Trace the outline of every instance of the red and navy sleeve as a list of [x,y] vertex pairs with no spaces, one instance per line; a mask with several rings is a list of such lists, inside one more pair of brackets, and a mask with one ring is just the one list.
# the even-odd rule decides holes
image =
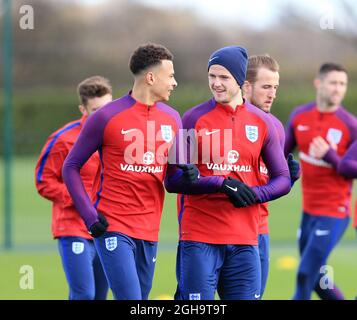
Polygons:
[[[340,107],[336,113],[337,117],[347,126],[349,132],[350,140],[354,142],[357,138],[357,122],[356,118],[349,113],[342,107]],[[329,163],[337,170],[339,169],[340,163],[342,157],[331,147],[330,147],[328,151],[323,158],[323,160]]]
[[134,103],[132,99],[128,94],[120,99],[115,100],[88,117],[74,146],[70,152],[64,163],[62,173],[63,179],[73,200],[75,206],[85,223],[88,229],[92,225],[98,221],[97,211],[92,204],[84,187],[80,174],[80,169],[90,157],[97,149],[101,154],[101,149],[105,127],[111,118],[116,114],[128,108]]
[[290,116],[287,123],[285,132],[285,136],[284,153],[286,157],[290,153],[294,150],[296,146],[296,142],[294,130],[293,125],[293,121],[296,114],[293,112]]
[[271,114],[270,113],[271,118],[276,130],[279,140],[282,150],[284,150],[285,140],[285,132],[284,127],[281,122],[278,118]]
[[287,157],[289,153],[293,152],[297,144],[296,141],[294,130],[294,125],[293,123],[296,116],[301,113],[307,111],[311,109],[315,106],[316,102],[310,102],[304,105],[301,105],[295,108],[289,117],[288,122],[286,126],[285,133],[285,138],[284,153],[286,157]]
[[[260,203],[271,201],[288,193],[291,188],[291,184],[290,175],[287,163],[282,150],[278,135],[276,134],[276,130],[272,121],[266,114],[260,114],[266,125],[266,134],[261,152],[262,158],[268,170],[270,179],[266,185],[253,187],[253,189]],[[254,108],[251,111],[256,112]]]
[[357,140],[355,140],[355,141],[349,148],[346,153],[341,160],[338,166],[338,173],[348,178],[357,178]]
[[62,138],[68,131],[80,125],[80,122],[76,122],[70,124],[62,129],[57,131],[49,137],[45,145],[37,162],[35,172],[35,183],[38,193],[45,198],[53,202],[60,202],[67,205],[71,202],[70,196],[64,183],[63,182],[61,173],[63,164],[70,148]]
[[[183,150],[184,150],[187,163],[193,163],[193,156],[190,150],[194,150],[194,146],[196,142],[195,130],[198,119],[205,114],[210,111],[215,107],[215,101],[212,99],[191,109],[184,114],[182,124],[183,122],[183,135],[184,139],[182,139],[183,145]],[[206,194],[219,192],[225,177],[219,176],[200,176],[200,178],[194,182],[189,184],[182,184],[178,178],[169,180],[165,185],[166,189],[170,192],[185,194]]]

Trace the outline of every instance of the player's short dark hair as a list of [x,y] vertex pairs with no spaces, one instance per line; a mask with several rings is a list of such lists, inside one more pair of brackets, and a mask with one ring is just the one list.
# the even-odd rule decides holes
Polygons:
[[319,78],[323,78],[330,72],[334,71],[345,72],[347,75],[347,71],[344,66],[334,63],[325,63],[323,64],[322,64],[319,70],[318,75]]
[[150,67],[160,64],[162,60],[168,60],[173,61],[173,55],[167,48],[162,45],[157,44],[153,43],[148,43],[138,47],[133,53],[130,59],[129,66],[132,73],[136,75]]
[[92,98],[101,97],[107,94],[112,94],[112,87],[109,80],[101,76],[93,76],[84,80],[78,85],[77,90],[80,102],[83,106],[87,106],[88,100]]
[[246,80],[250,82],[252,84],[256,82],[257,78],[258,70],[261,68],[265,68],[271,71],[275,72],[279,72],[279,65],[277,61],[273,58],[267,54],[262,54],[264,55],[253,55],[248,58],[248,62]]

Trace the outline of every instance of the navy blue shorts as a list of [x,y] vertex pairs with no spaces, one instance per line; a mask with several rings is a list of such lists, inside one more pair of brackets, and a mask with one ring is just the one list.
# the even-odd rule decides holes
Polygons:
[[108,283],[94,245],[93,241],[80,237],[60,237],[58,240],[58,246],[62,261],[63,266],[69,286],[69,300],[91,300],[95,299],[102,300],[106,299],[108,290]]
[[148,299],[149,294],[151,289],[156,261],[157,249],[157,242],[152,242],[143,240],[139,240],[117,232],[107,232],[102,236],[94,239],[96,247],[107,277],[109,285],[116,300],[135,300]]
[[178,246],[176,271],[178,284],[175,299],[182,300],[214,300],[216,290],[221,300],[239,300],[260,299],[260,291],[261,271],[259,255],[257,246],[247,245],[220,245],[189,241],[180,241]]

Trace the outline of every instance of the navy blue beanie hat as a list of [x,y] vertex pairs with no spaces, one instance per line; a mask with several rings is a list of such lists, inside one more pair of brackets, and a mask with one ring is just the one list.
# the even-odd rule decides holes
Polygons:
[[212,53],[209,59],[208,64],[208,71],[210,66],[215,64],[220,65],[226,68],[232,75],[236,80],[238,84],[242,87],[246,77],[248,58],[247,53],[245,48],[238,46],[229,46],[220,49]]

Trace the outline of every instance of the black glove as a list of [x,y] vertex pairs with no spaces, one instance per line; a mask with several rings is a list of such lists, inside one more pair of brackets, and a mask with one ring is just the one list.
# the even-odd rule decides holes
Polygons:
[[107,229],[107,228],[109,225],[105,217],[102,213],[98,212],[98,219],[99,221],[91,225],[90,228],[89,234],[90,234],[95,238],[99,237],[104,234]]
[[289,169],[290,176],[292,183],[299,179],[300,175],[300,166],[299,162],[295,160],[292,153],[289,153],[288,156],[287,161]]
[[199,171],[195,164],[178,164],[177,167],[181,169],[183,172],[183,177],[186,183],[192,183],[199,179]]
[[237,208],[246,207],[256,203],[257,200],[255,195],[251,188],[239,180],[229,177],[225,179],[221,187],[221,192],[225,193],[229,198],[233,205]]

